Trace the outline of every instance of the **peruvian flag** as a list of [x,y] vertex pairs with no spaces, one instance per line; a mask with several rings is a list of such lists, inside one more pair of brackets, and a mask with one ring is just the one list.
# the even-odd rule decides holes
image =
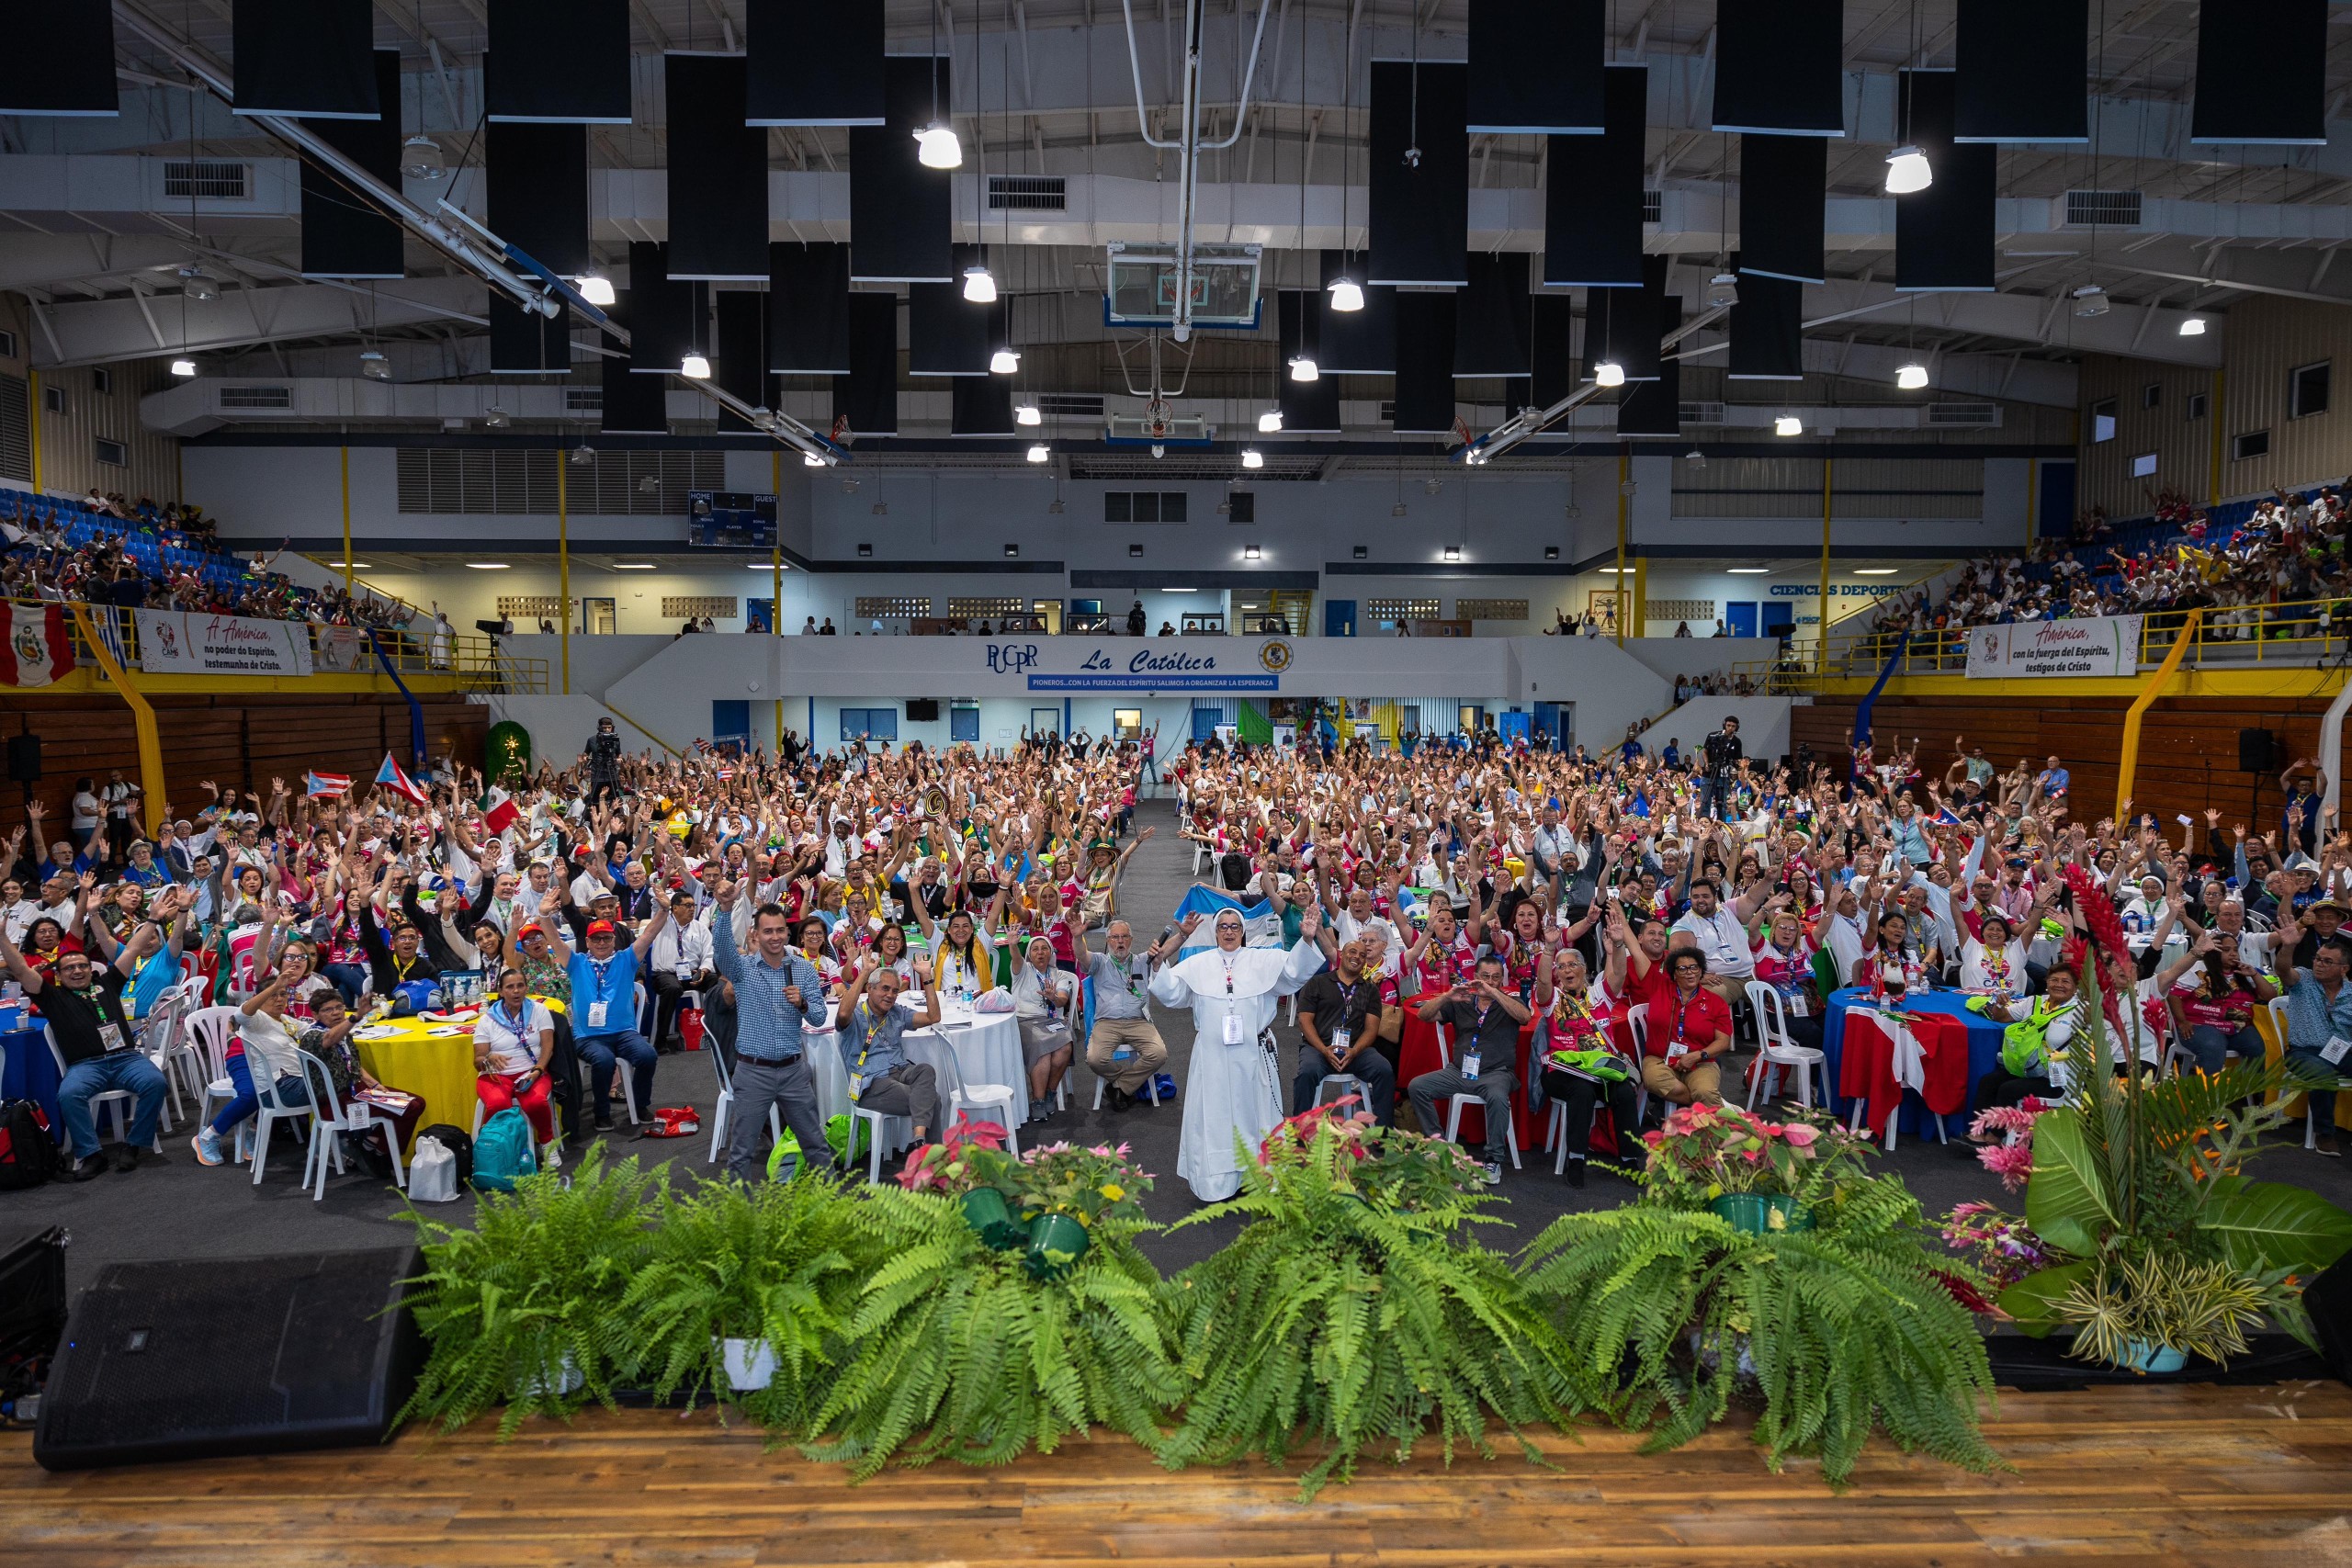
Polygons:
[[388,750],[374,782],[386,786],[419,806],[428,804],[429,796],[399,765]]
[[63,608],[57,604],[9,604],[6,643],[0,646],[0,685],[21,687],[46,687],[62,679],[74,668]]
[[341,797],[348,794],[352,781],[350,776],[312,771],[305,773],[306,795],[311,797]]

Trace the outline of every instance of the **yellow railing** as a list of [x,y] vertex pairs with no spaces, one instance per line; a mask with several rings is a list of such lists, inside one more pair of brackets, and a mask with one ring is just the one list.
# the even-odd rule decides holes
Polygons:
[[[2330,599],[2205,608],[2201,617],[2187,608],[2143,612],[2137,660],[2143,668],[2165,662],[2186,632],[2188,642],[2181,663],[2193,669],[2312,665],[2343,654],[2352,643],[2352,600]],[[1778,660],[1733,666],[1733,674],[1747,674],[1760,689],[1779,694],[1819,690],[1829,682],[1874,678],[1893,657],[1895,677],[1964,674],[1969,626],[1937,629],[1874,632],[1830,640],[1826,657],[1816,670],[1806,650],[1796,650]]]
[[[428,632],[378,629],[375,638],[391,670],[404,679],[457,682],[470,690],[544,694],[548,688],[548,664],[545,659],[520,657],[503,649],[497,640],[478,633],[452,634],[437,650]],[[125,668],[144,669],[135,613],[110,605],[83,605],[87,618],[68,614],[65,626],[76,666],[97,667],[102,663],[90,646],[89,630],[107,641],[109,654]],[[274,621],[269,625],[293,627],[309,645],[313,674],[378,676],[384,671],[364,629]],[[17,599],[7,603],[40,606],[50,601]],[[254,671],[283,678],[288,671]]]

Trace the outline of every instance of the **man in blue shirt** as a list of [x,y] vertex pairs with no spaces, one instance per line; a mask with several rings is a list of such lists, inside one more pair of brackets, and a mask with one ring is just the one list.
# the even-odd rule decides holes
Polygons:
[[2053,800],[2065,795],[2070,785],[2070,774],[2056,754],[2047,757],[2045,768],[2037,776],[2036,782],[2044,800]]
[[760,904],[752,919],[752,954],[738,953],[732,911],[741,889],[730,880],[719,887],[712,927],[713,966],[734,987],[737,1030],[728,1172],[739,1181],[752,1182],[760,1171],[759,1150],[773,1107],[793,1131],[805,1161],[830,1160],[830,1147],[811,1074],[804,1056],[803,1031],[821,1028],[827,1016],[824,983],[817,968],[790,944],[790,923],[779,905]]
[[[2352,988],[2346,985],[2347,972],[2352,972],[2352,942],[2335,935],[2319,942],[2305,971],[2299,972],[2295,954],[2301,932],[2290,918],[2279,926],[2278,971],[2288,1002],[2287,1062],[2297,1076],[2324,1082],[2339,1081],[2352,1074]],[[2323,1090],[2313,1094],[2314,1145],[2318,1154],[2339,1158],[2335,1111],[2338,1095]]]
[[584,936],[585,952],[572,952],[556,911],[559,898],[552,891],[542,901],[538,924],[565,959],[571,993],[570,1018],[577,1056],[590,1067],[594,1098],[594,1125],[598,1132],[612,1130],[611,1100],[620,1059],[630,1063],[635,1103],[640,1111],[651,1107],[657,1052],[637,1027],[636,980],[653,940],[671,917],[667,907],[659,904],[630,948],[620,948],[616,926],[605,919],[590,921]]

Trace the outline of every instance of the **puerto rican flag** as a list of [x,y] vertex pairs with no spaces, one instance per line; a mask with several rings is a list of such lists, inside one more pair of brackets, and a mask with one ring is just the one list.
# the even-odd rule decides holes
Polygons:
[[0,685],[17,687],[46,687],[62,679],[74,667],[70,638],[66,632],[64,610],[58,604],[13,604],[8,606],[4,642],[0,642]]
[[430,796],[399,765],[388,750],[374,782],[386,786],[417,805],[426,805]]
[[313,771],[305,773],[306,795],[310,797],[342,797],[348,794],[352,782],[350,775],[325,773]]

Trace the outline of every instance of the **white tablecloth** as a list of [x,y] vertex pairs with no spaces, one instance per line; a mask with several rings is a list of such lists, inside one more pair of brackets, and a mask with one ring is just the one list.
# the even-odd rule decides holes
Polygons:
[[[1028,1079],[1019,1030],[1013,1013],[976,1014],[952,1003],[944,1009],[942,1022],[931,1030],[910,1030],[902,1038],[908,1058],[932,1066],[936,1073],[940,1112],[928,1122],[934,1135],[952,1120],[949,1092],[959,1085],[1001,1084],[1012,1088],[1016,1120],[1025,1120],[1029,1107]],[[804,1032],[804,1046],[817,1089],[820,1113],[828,1118],[851,1111],[847,1072],[832,1024],[838,1004],[830,1004],[823,1030]],[[912,1134],[910,1119],[888,1118],[885,1125],[887,1148],[902,1147]],[[900,999],[920,1011],[923,1001],[919,994],[909,994]]]

